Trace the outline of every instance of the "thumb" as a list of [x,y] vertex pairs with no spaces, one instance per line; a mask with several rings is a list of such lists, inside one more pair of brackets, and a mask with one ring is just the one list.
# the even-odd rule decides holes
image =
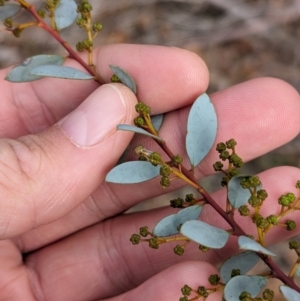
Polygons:
[[128,132],[119,132],[115,130],[118,123],[131,123],[136,114],[133,109],[136,102],[135,95],[125,86],[118,84],[108,84],[102,86],[95,91],[77,108],[57,124],[42,133],[21,137],[15,140],[5,139],[0,139],[0,193],[1,197],[0,216],[0,239],[11,237],[25,232],[40,225],[49,223],[63,216],[77,206],[93,192],[104,179],[108,171],[112,168],[127,146],[131,139],[133,134]]

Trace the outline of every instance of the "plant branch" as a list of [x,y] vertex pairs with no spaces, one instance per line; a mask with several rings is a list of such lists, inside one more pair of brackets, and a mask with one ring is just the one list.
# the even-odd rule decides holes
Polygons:
[[104,83],[99,74],[80,57],[77,52],[73,50],[69,44],[65,41],[62,38],[57,31],[56,31],[52,28],[40,17],[36,11],[35,7],[32,5],[23,0],[18,0],[18,1],[38,22],[38,27],[42,28],[46,31],[54,38],[68,51],[69,55],[69,57],[75,60],[85,68],[90,74],[94,76],[95,79],[100,85]]
[[[203,197],[228,223],[232,227],[233,231],[233,235],[238,236],[248,236],[245,232],[239,225],[235,220],[233,213],[226,213],[217,203],[203,187],[199,185],[193,173],[187,169],[181,164],[181,170],[184,176],[189,179],[188,183],[192,182],[193,184],[192,186],[196,188],[197,190]],[[271,270],[274,276],[293,289],[300,293],[300,288],[295,284],[293,280],[286,275],[284,273],[276,264],[271,257],[265,255],[258,252],[256,253],[265,263]],[[163,142],[154,139],[171,159],[174,155],[163,140]]]

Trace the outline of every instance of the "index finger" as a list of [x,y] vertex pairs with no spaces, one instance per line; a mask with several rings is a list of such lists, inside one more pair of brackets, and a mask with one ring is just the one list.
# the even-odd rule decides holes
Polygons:
[[[94,50],[94,63],[101,77],[105,82],[109,82],[112,74],[109,65],[113,64],[119,66],[130,74],[137,84],[139,101],[145,102],[151,107],[153,114],[167,112],[190,104],[208,88],[208,71],[204,62],[195,54],[182,49],[159,46],[137,45],[107,45]],[[58,121],[80,104],[88,95],[99,86],[95,81],[76,81],[48,78],[33,82],[18,84],[7,82],[0,82],[0,88],[3,93],[3,99],[0,104],[0,136],[13,138],[30,133],[35,133],[47,128]],[[65,64],[79,69],[84,70],[75,60],[67,60]],[[0,78],[4,78],[9,70],[8,69],[0,71]]]

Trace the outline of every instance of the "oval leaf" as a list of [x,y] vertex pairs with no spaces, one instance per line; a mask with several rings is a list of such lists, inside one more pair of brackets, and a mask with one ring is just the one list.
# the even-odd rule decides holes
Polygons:
[[198,165],[203,159],[207,154],[211,148],[215,140],[217,132],[217,116],[213,105],[208,95],[205,93],[198,97],[192,106],[189,113],[187,124],[186,148],[189,159],[191,163],[194,167]]
[[61,30],[68,27],[73,24],[76,20],[78,16],[77,9],[77,5],[75,1],[73,0],[60,0],[60,4],[56,7],[54,15],[56,26],[58,30]]
[[0,21],[4,21],[7,17],[8,18],[12,17],[21,11],[22,7],[21,5],[13,4],[5,4],[5,5],[0,7]]
[[[248,189],[244,189],[240,184],[241,180],[244,178],[251,177],[248,175],[240,175],[236,176],[231,179],[230,180],[228,184],[228,198],[230,203],[234,208],[238,208],[243,205],[247,203],[251,195],[250,191]],[[262,185],[259,185],[257,189],[257,190],[261,189]]]
[[273,253],[262,246],[257,242],[250,238],[245,236],[239,236],[238,240],[238,244],[240,249],[248,250],[258,252],[267,255],[271,256],[275,256],[277,255]]
[[121,82],[129,88],[130,88],[136,95],[137,91],[136,85],[134,81],[128,73],[123,70],[123,69],[118,66],[114,65],[111,65],[109,66],[115,75],[119,78]]
[[225,286],[223,295],[225,300],[228,301],[240,301],[239,297],[242,292],[247,292],[251,294],[252,298],[255,298],[259,293],[265,286],[267,282],[267,277],[259,276],[255,276],[239,275],[241,276],[236,276],[229,281]]
[[231,278],[231,274],[233,269],[239,269],[241,275],[245,274],[255,266],[259,259],[258,255],[254,252],[250,251],[246,251],[228,258],[221,266],[219,270],[220,272],[221,278],[223,283],[227,283]]
[[163,120],[164,114],[157,114],[159,115],[155,115],[151,116],[151,121],[153,125],[153,126],[157,132],[159,130],[162,124]]
[[176,214],[173,214],[168,216],[164,218],[154,227],[153,232],[154,235],[162,237],[174,235],[178,233],[179,233],[178,227],[182,224],[189,220],[197,220],[200,215],[201,212],[203,207],[198,205],[194,205],[181,210]]
[[228,241],[229,235],[227,232],[221,229],[211,226],[208,224],[201,221],[195,220],[185,222],[180,229],[180,233],[199,244],[210,248],[217,249],[222,248],[226,243]]
[[46,65],[42,65],[31,70],[30,74],[45,77],[50,77],[67,79],[80,80],[86,80],[95,79],[92,75],[85,73],[77,69],[71,67],[65,66]]
[[5,79],[11,82],[28,82],[37,80],[43,78],[40,76],[36,76],[31,74],[32,69],[42,65],[60,65],[64,62],[65,58],[65,57],[54,55],[38,55],[29,58],[19,65],[15,66],[6,76]]
[[298,292],[291,288],[287,286],[279,286],[279,289],[282,294],[285,298],[286,300],[291,301],[299,301],[300,299],[300,294]]
[[119,165],[113,168],[107,175],[105,180],[107,182],[123,184],[129,184],[140,183],[154,178],[159,175],[160,171],[160,166],[153,166],[150,162],[144,161],[132,161],[130,162],[126,162]]
[[135,126],[124,124],[119,124],[118,126],[117,124],[117,129],[120,130],[135,132],[136,133],[145,135],[160,141],[164,141],[159,137],[154,135],[141,128]]

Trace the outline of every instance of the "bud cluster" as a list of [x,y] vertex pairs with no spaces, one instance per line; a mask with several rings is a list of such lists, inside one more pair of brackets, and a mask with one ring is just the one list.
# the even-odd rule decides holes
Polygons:
[[[214,170],[223,172],[226,176],[223,177],[221,183],[222,186],[227,186],[228,183],[231,178],[238,175],[240,173],[236,170],[241,167],[242,167],[243,163],[242,159],[237,155],[235,151],[235,147],[237,144],[235,140],[231,139],[225,142],[226,143],[221,142],[217,144],[216,149],[219,154],[219,158],[223,161],[216,161],[213,165]],[[227,172],[224,171],[224,164],[221,162],[226,160],[229,162],[229,166]]]

